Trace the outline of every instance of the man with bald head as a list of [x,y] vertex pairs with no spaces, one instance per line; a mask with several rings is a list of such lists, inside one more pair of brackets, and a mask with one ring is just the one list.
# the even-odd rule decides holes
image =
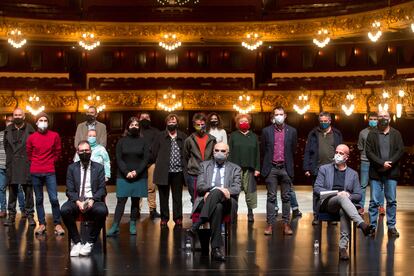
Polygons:
[[404,153],[404,144],[400,132],[390,126],[390,114],[386,111],[380,111],[378,114],[378,124],[377,129],[371,130],[366,141],[366,154],[370,162],[369,176],[370,176],[371,197],[369,207],[370,224],[375,230],[377,226],[378,208],[380,205],[383,189],[387,203],[386,210],[388,233],[389,237],[399,237],[399,233],[396,228],[396,210],[397,206],[396,197],[396,188],[398,179],[400,175],[400,167],[399,162]]
[[211,250],[212,258],[217,261],[225,261],[225,257],[221,252],[221,248],[223,244],[221,233],[221,225],[223,216],[230,214],[232,210],[235,210],[236,199],[241,190],[241,168],[237,165],[226,160],[229,154],[229,146],[222,142],[215,144],[213,152],[214,159],[207,161],[201,162],[201,172],[197,179],[197,192],[198,196],[194,203],[193,212],[200,212],[200,219],[198,223],[195,223],[189,231],[190,234],[194,235],[199,226],[206,222],[210,222],[211,230]]
[[25,116],[24,111],[20,108],[16,108],[13,112],[13,122],[5,129],[4,140],[4,145],[6,153],[6,174],[9,187],[8,220],[4,222],[4,225],[11,226],[15,224],[16,210],[16,201],[19,185],[21,185],[25,195],[25,212],[27,216],[29,225],[33,226],[37,224],[34,220],[34,213],[33,190],[31,182],[30,167],[30,163],[27,156],[26,147],[26,142],[28,138],[34,131],[33,127],[25,122]]
[[319,212],[331,213],[340,215],[340,231],[339,256],[341,260],[348,260],[349,258],[347,251],[349,240],[351,221],[352,219],[366,236],[372,232],[372,227],[365,223],[363,219],[359,214],[354,204],[358,204],[361,199],[362,193],[358,175],[356,171],[348,167],[346,163],[349,158],[349,147],[343,144],[341,144],[336,147],[334,158],[334,162],[330,164],[322,165],[319,169],[314,188],[314,196],[318,199],[317,203],[319,208]]

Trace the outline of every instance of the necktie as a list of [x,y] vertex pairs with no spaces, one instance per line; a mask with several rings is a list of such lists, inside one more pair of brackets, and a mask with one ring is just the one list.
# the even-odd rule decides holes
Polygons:
[[82,183],[81,195],[80,200],[83,201],[85,200],[85,188],[87,173],[88,166],[82,166],[84,170],[83,178]]
[[214,186],[219,187],[221,187],[221,177],[220,170],[222,167],[222,165],[218,164],[217,163],[217,168],[214,182]]

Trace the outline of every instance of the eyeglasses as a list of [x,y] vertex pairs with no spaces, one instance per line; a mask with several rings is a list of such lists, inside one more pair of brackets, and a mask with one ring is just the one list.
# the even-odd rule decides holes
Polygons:
[[227,151],[228,150],[224,150],[214,149],[214,152],[219,152],[226,153]]

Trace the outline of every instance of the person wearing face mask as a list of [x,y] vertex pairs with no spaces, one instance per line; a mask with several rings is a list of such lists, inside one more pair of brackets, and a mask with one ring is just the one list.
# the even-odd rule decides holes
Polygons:
[[184,181],[184,167],[185,163],[184,158],[184,142],[187,137],[184,133],[178,130],[179,119],[176,114],[169,114],[166,118],[166,130],[159,135],[153,145],[153,153],[156,157],[155,161],[154,182],[158,187],[161,215],[161,227],[166,227],[170,218],[169,205],[170,188],[172,193],[173,213],[173,219],[176,225],[181,226],[183,217],[182,212],[182,193]]
[[[111,170],[110,159],[108,153],[105,148],[101,145],[98,144],[96,138],[96,131],[94,130],[89,130],[88,133],[88,138],[87,140],[91,147],[92,152],[91,156],[91,160],[100,164],[104,166],[105,174],[105,180],[106,182],[110,179],[111,175]],[[74,162],[78,162],[80,159],[78,153],[75,154]]]
[[153,179],[154,174],[155,164],[156,155],[152,152],[153,144],[161,131],[151,125],[151,119],[150,114],[146,112],[142,112],[139,117],[140,129],[143,137],[146,141],[149,146],[150,144],[150,157],[148,165],[148,205],[150,212],[150,218],[153,220],[160,217],[160,215],[155,208],[157,207],[156,200],[156,188]]
[[208,122],[207,127],[207,132],[215,137],[217,143],[222,142],[226,143],[227,145],[227,135],[226,131],[222,128],[221,124],[221,120],[220,116],[217,113],[213,112],[208,115],[207,122]]
[[[342,143],[343,138],[341,132],[337,129],[331,126],[332,121],[330,113],[326,112],[321,112],[318,117],[319,121],[319,126],[312,129],[308,135],[304,152],[303,169],[305,172],[305,176],[311,177],[312,184],[313,186],[320,166],[331,163],[337,146]],[[316,205],[316,198],[313,196],[313,211],[314,215],[312,225],[318,225]]]
[[342,260],[348,260],[349,256],[347,250],[352,221],[356,223],[357,227],[361,229],[365,236],[372,233],[373,227],[364,222],[363,218],[359,214],[355,206],[361,199],[361,189],[357,172],[346,165],[349,158],[349,147],[343,144],[339,144],[336,148],[333,159],[333,163],[323,165],[319,168],[313,191],[314,195],[318,201],[317,207],[319,212],[325,212],[340,215],[340,227],[339,258]]
[[129,231],[131,235],[136,235],[136,223],[139,206],[140,197],[147,197],[148,193],[147,178],[147,168],[149,157],[149,146],[141,135],[139,125],[139,118],[133,117],[129,119],[126,125],[125,136],[120,139],[116,146],[116,160],[118,167],[116,186],[117,203],[112,226],[107,233],[107,236],[116,236],[119,232],[119,226],[125,207],[128,197],[131,197],[131,211]]
[[37,131],[31,135],[27,140],[26,147],[28,159],[30,162],[30,171],[36,202],[36,209],[39,222],[38,228],[35,230],[35,234],[40,235],[44,234],[46,231],[46,224],[45,213],[43,203],[43,185],[45,185],[48,193],[53,215],[54,231],[56,235],[63,235],[65,232],[61,225],[60,205],[58,200],[56,176],[55,173],[55,163],[59,160],[61,153],[61,140],[59,134],[49,129],[49,116],[43,112],[36,116]]
[[262,175],[265,179],[267,187],[267,226],[264,232],[265,235],[273,235],[273,226],[276,221],[277,213],[275,209],[277,206],[277,186],[280,185],[281,189],[283,228],[283,233],[287,235],[293,234],[290,224],[290,207],[292,207],[292,217],[298,217],[302,215],[298,208],[298,204],[296,199],[296,195],[293,189],[292,185],[294,174],[294,156],[296,152],[297,144],[297,133],[296,129],[285,123],[286,114],[282,106],[274,108],[272,115],[272,125],[267,127],[262,130],[261,141],[261,150],[263,158]]
[[254,222],[253,209],[257,208],[257,194],[256,181],[255,177],[259,176],[260,172],[260,150],[257,135],[250,130],[252,120],[250,114],[238,114],[235,119],[237,130],[231,133],[229,141],[230,153],[229,160],[242,168],[242,189],[245,193],[246,204],[248,208],[248,213],[247,218],[250,223]]
[[387,224],[389,237],[399,237],[399,233],[396,228],[396,208],[397,210],[396,194],[397,182],[400,176],[400,161],[404,154],[404,144],[400,132],[394,128],[390,126],[390,115],[388,111],[380,111],[378,114],[378,124],[377,129],[370,130],[366,142],[366,154],[370,163],[369,173],[371,197],[369,205],[369,212],[370,224],[376,229],[377,225],[378,209],[381,200],[384,196],[381,190],[384,190],[385,197],[387,202],[386,209]]
[[97,143],[106,148],[107,142],[107,132],[106,125],[96,120],[98,113],[96,106],[89,106],[86,112],[86,120],[78,125],[77,128],[74,141],[74,145],[76,148],[81,140],[87,140],[87,135],[89,130],[96,130],[97,136]]
[[229,146],[222,142],[214,145],[214,159],[207,161],[201,162],[201,172],[198,177],[197,184],[197,196],[193,208],[192,213],[200,213],[199,221],[193,224],[191,228],[187,230],[190,235],[194,236],[198,228],[204,223],[209,222],[211,230],[211,254],[213,259],[217,261],[225,261],[225,257],[221,250],[223,243],[221,232],[221,225],[224,216],[229,214],[237,208],[237,198],[241,190],[241,169],[237,164],[227,161],[229,152]]
[[29,124],[25,122],[25,116],[24,111],[20,108],[16,108],[13,112],[13,123],[6,128],[4,134],[4,146],[6,154],[6,177],[9,188],[8,217],[8,220],[4,222],[4,226],[12,226],[15,224],[16,212],[16,200],[20,184],[25,195],[25,212],[30,226],[36,225],[34,217],[33,187],[31,181],[32,181],[30,173],[30,163],[27,156],[26,143],[28,138],[34,131],[33,127]]
[[184,158],[186,166],[186,181],[191,199],[191,202],[194,203],[194,200],[197,195],[196,193],[197,189],[197,177],[200,172],[200,163],[204,161],[209,160],[213,157],[213,149],[216,142],[215,137],[211,135],[206,132],[206,116],[202,113],[195,113],[192,119],[193,125],[196,131],[187,137],[184,143]]
[[[69,165],[67,170],[66,183],[66,194],[69,200],[63,204],[61,208],[61,213],[64,223],[67,228],[72,244],[70,254],[71,257],[86,256],[90,255],[101,230],[104,226],[106,217],[108,214],[108,210],[104,200],[106,195],[105,176],[104,168],[101,164],[91,161],[91,147],[87,141],[81,141],[77,147],[77,153],[80,160]],[[81,213],[89,220],[93,221],[86,243],[82,244],[80,235],[76,224],[76,220]]]
[[[370,131],[376,129],[378,122],[378,116],[376,112],[370,112],[367,117],[368,117],[368,126],[359,133],[358,148],[361,154],[360,158],[361,162],[360,167],[360,177],[362,192],[362,198],[360,204],[361,208],[357,210],[363,215],[365,211],[365,205],[366,189],[369,183],[369,170],[370,164],[368,159],[366,155],[366,140],[368,135]],[[380,215],[385,215],[384,202],[384,195],[380,199],[380,204],[379,211]]]

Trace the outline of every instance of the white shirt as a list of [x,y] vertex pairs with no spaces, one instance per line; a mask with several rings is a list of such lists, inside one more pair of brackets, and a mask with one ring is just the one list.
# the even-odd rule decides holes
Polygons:
[[225,165],[223,165],[219,170],[217,165],[216,163],[214,170],[212,180],[212,187],[218,187],[215,184],[215,179],[217,171],[219,171],[220,175],[220,181],[221,187],[224,187],[224,179],[225,169]]
[[212,128],[209,130],[209,134],[215,137],[217,143],[223,142],[223,143],[227,144],[227,134],[225,130],[224,129]]
[[[92,198],[93,196],[91,185],[91,164],[89,164],[87,168],[85,186],[85,199],[88,198]],[[80,164],[80,186],[79,197],[81,197],[82,192],[82,188],[84,173],[84,169],[82,164]]]

